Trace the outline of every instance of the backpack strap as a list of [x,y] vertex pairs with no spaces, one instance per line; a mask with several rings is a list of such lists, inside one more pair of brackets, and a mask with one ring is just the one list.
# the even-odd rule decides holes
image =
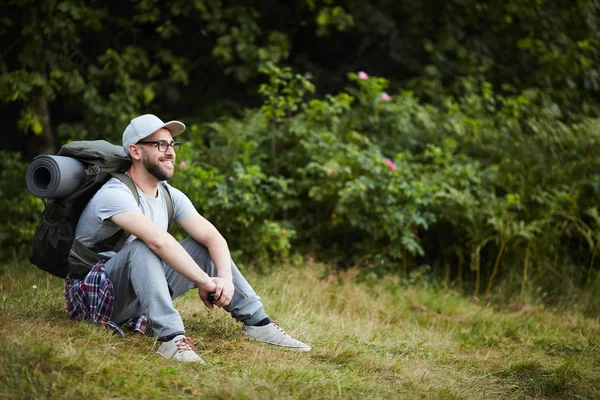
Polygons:
[[123,183],[129,188],[133,195],[138,205],[139,205],[139,194],[137,191],[136,186],[132,179],[127,175],[124,173],[111,173],[110,175],[117,179]]
[[[123,173],[111,173],[112,176],[120,181],[126,185],[132,193],[139,207],[140,202],[139,197],[136,186],[132,179],[127,175]],[[124,230],[120,230],[120,236],[115,244],[112,249],[113,251],[118,252],[123,246],[130,235],[130,233]]]
[[171,224],[174,216],[174,209],[173,204],[172,197],[168,188],[167,184],[163,181],[159,186],[159,187],[162,192],[164,198],[165,198],[168,214],[168,227]]

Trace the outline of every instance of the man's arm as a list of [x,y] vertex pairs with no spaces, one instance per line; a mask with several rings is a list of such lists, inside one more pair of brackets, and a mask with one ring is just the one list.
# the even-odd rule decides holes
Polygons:
[[217,271],[217,276],[224,279],[227,283],[224,287],[218,287],[215,293],[216,304],[220,306],[227,305],[233,296],[234,290],[232,279],[231,258],[228,246],[226,241],[216,228],[207,220],[203,217],[194,209],[178,222],[182,228],[193,238],[200,243],[206,246]]
[[111,221],[121,228],[134,235],[145,243],[151,251],[164,261],[172,268],[183,276],[196,284],[201,292],[201,298],[208,308],[212,308],[212,304],[207,300],[206,295],[211,292],[215,292],[217,285],[196,263],[180,244],[167,232],[148,218],[138,211],[129,211],[117,214],[110,218]]
[[217,271],[217,275],[222,278],[231,279],[232,275],[231,270],[231,258],[228,246],[226,241],[216,228],[207,220],[199,214],[196,210],[192,210],[182,219],[179,222],[182,228],[194,239],[208,248],[212,260],[215,265]]

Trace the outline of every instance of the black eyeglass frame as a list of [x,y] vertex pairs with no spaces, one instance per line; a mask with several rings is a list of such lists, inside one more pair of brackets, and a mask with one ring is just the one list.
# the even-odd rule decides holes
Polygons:
[[[180,150],[182,142],[176,142],[174,141],[168,142],[165,140],[159,140],[155,141],[140,141],[135,144],[152,144],[156,145],[158,150],[161,152],[166,152],[169,147],[173,148],[173,151],[176,153]],[[161,151],[161,146],[165,148]]]

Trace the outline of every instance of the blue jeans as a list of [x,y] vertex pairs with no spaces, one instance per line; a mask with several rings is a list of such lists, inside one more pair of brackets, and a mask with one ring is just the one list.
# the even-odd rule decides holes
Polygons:
[[[141,240],[137,239],[126,246],[113,257],[105,263],[105,269],[114,288],[115,304],[111,320],[119,324],[127,319],[145,315],[149,318],[155,337],[162,337],[185,332],[182,318],[173,305],[172,300],[189,290],[196,287],[196,285],[172,269],[150,250]],[[252,325],[267,317],[260,299],[232,261],[232,272],[235,291],[230,304],[225,308],[236,320]],[[217,273],[207,248],[189,236],[180,243],[202,270],[212,277]],[[198,298],[199,304],[203,307],[203,302]]]

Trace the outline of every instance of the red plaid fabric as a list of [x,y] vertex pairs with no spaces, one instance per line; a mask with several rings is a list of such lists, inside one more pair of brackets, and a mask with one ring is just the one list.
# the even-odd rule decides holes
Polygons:
[[[106,274],[103,262],[98,262],[90,271],[84,279],[72,279],[68,276],[65,282],[65,297],[70,318],[74,320],[81,320],[88,321],[110,327],[120,336],[124,336],[123,330],[111,320],[115,300],[113,286]],[[137,318],[127,321],[128,326],[134,330],[141,333],[145,333],[148,326],[148,318],[143,315]]]

